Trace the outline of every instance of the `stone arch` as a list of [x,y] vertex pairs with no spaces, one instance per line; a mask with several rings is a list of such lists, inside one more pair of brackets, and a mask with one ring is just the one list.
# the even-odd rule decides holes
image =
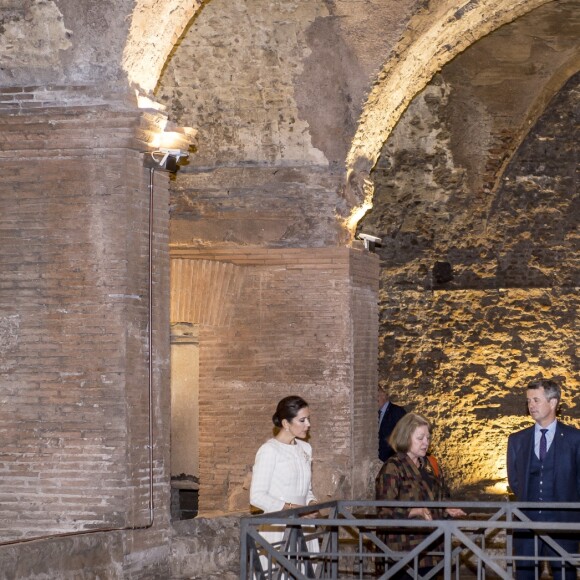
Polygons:
[[147,95],[154,89],[169,56],[183,33],[194,16],[199,12],[206,1],[202,0],[191,0],[185,3],[178,0],[159,1],[152,3],[147,0],[138,0],[132,13],[131,22],[124,51],[122,67],[127,72],[129,83]]
[[[505,475],[505,440],[520,416],[515,389],[538,370],[560,376],[566,386],[574,385],[574,361],[565,354],[535,358],[525,352],[535,346],[519,323],[512,325],[515,340],[502,338],[520,358],[508,364],[504,358],[508,351],[489,344],[502,333],[495,328],[475,331],[481,320],[494,320],[494,307],[514,307],[514,313],[547,296],[553,301],[545,311],[547,324],[563,329],[566,324],[549,320],[558,317],[558,300],[571,300],[574,271],[565,261],[574,257],[574,248],[566,243],[573,226],[570,186],[554,187],[550,182],[573,184],[573,176],[564,167],[574,143],[562,128],[573,125],[578,77],[577,1],[546,3],[479,40],[446,65],[408,106],[381,149],[380,157],[372,171],[374,207],[359,224],[359,230],[381,236],[382,281],[379,380],[399,395],[397,403],[408,404],[402,378],[407,369],[415,369],[424,351],[431,367],[424,373],[416,404],[420,407],[424,398],[446,398],[454,381],[466,390],[448,398],[455,415],[447,431],[439,403],[437,412],[438,428],[434,446],[444,467],[456,481],[477,483],[482,489],[487,478],[494,493],[501,491]],[[396,312],[402,302],[416,300],[421,313],[432,298],[437,304],[421,325],[403,328]],[[478,407],[467,403],[471,377],[481,372],[490,376],[475,379],[479,406],[483,397],[505,391],[497,411],[482,416]],[[481,427],[464,436],[456,426],[482,423],[496,416],[507,426]],[[441,317],[443,303],[457,314],[457,303],[472,304],[471,311],[459,316]],[[452,346],[463,323],[478,340],[473,343],[460,339]],[[566,329],[552,342],[555,350],[569,351]],[[438,264],[452,267],[455,278],[453,282],[435,274]],[[474,461],[469,449],[478,438],[477,449],[488,448],[484,458]],[[426,348],[425,336],[436,326],[442,334]],[[457,353],[464,347],[470,352],[467,365],[459,366]],[[465,451],[452,451],[448,441],[469,441]],[[548,223],[553,224],[549,239],[534,235]],[[406,274],[416,272],[422,290],[416,291]],[[527,253],[527,237],[543,248]],[[469,468],[457,462],[456,457],[472,457]],[[432,222],[424,218],[430,206]],[[462,197],[463,209],[453,203]],[[478,273],[469,270],[477,262]],[[492,272],[495,280],[485,279]]]
[[553,0],[486,0],[480,3],[466,2],[459,9],[455,2],[447,1],[433,13],[427,11],[419,12],[409,25],[407,34],[393,51],[392,56],[383,68],[374,87],[368,97],[346,159],[346,175],[345,196],[352,209],[344,224],[352,234],[358,222],[372,205],[373,189],[370,174],[379,157],[381,148],[402,114],[414,97],[444,65],[473,43],[496,29]]

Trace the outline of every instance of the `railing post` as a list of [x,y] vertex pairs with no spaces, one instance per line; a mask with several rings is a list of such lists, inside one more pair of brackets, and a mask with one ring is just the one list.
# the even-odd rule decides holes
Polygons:
[[[514,571],[513,554],[513,530],[506,529],[506,537],[505,541],[506,551],[506,571],[511,577],[515,577]],[[506,506],[506,522],[512,523],[513,519],[512,506],[508,503]]]
[[445,526],[444,537],[444,580],[452,580],[452,532],[451,534],[452,526]]
[[[331,544],[331,553],[338,553],[338,534],[339,530],[338,526],[333,526],[330,533]],[[332,556],[330,563],[330,569],[329,571],[332,579],[338,578],[338,563],[339,561],[338,556]],[[333,510],[333,517],[337,519],[338,513],[336,506]]]
[[240,533],[240,580],[249,580],[247,576],[248,559],[247,548],[247,529],[248,523],[242,518],[241,522]]

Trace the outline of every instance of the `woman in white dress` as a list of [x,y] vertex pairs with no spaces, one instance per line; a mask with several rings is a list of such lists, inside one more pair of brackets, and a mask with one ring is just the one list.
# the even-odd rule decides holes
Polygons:
[[[299,396],[289,396],[280,401],[272,418],[273,423],[278,429],[277,434],[262,445],[257,452],[253,469],[249,503],[267,513],[316,504],[316,499],[311,488],[311,473],[312,447],[303,439],[307,437],[310,426],[310,412],[307,402]],[[270,543],[283,540],[284,529],[279,526],[270,526],[261,530],[261,533]],[[260,559],[264,570],[268,569],[267,558],[262,555]],[[309,550],[317,550],[318,541],[309,542]]]

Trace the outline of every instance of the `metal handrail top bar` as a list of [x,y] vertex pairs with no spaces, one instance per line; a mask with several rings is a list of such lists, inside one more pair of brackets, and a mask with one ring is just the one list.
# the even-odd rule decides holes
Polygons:
[[467,501],[401,501],[357,500],[334,500],[310,506],[305,506],[288,510],[281,510],[277,512],[271,512],[267,514],[260,514],[248,516],[254,518],[265,518],[274,514],[283,513],[308,513],[314,510],[319,511],[325,509],[337,507],[403,507],[409,506],[414,507],[420,506],[423,507],[444,507],[473,508],[491,510],[509,509],[511,512],[515,509],[535,509],[580,510],[580,502],[513,502],[509,501],[493,502]]
[[300,518],[283,518],[279,517],[249,521],[253,518],[242,518],[242,523],[249,526],[256,527],[263,525],[271,525],[309,527],[319,526],[324,528],[333,526],[344,527],[352,526],[374,528],[424,528],[428,529],[440,527],[442,523],[454,528],[473,529],[491,528],[489,529],[535,530],[580,531],[580,522],[515,521],[495,520],[444,519],[440,520],[435,519],[430,521],[419,519],[384,519],[310,518],[305,520]]
[[[344,527],[350,525],[381,528],[389,526],[423,528],[431,529],[437,526],[436,522],[446,522],[451,526],[466,529],[492,528],[545,530],[578,531],[580,522],[561,522],[532,521],[527,519],[526,510],[534,510],[549,513],[554,510],[562,512],[578,511],[580,517],[580,502],[485,502],[463,501],[456,502],[390,501],[364,500],[335,500],[312,506],[308,506],[264,514],[242,517],[242,524],[246,520],[251,526],[266,525],[329,526]],[[453,519],[438,519],[432,520],[387,518],[376,515],[345,513],[341,511],[339,515],[312,517],[305,519],[299,517],[300,515],[327,509],[333,510],[347,510],[351,508],[386,508],[419,507],[417,506],[441,508],[458,507],[467,510],[476,511],[461,518]],[[500,519],[470,518],[470,515],[497,517],[499,513]],[[505,520],[508,515],[516,519]]]

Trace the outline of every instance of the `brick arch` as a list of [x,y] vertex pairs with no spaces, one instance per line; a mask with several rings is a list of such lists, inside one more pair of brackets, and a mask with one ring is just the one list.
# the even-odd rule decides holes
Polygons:
[[122,66],[127,73],[130,84],[147,95],[155,88],[164,66],[172,50],[194,17],[209,0],[189,0],[185,3],[181,0],[174,0],[158,1],[152,4],[149,0],[137,0],[130,20],[130,26],[126,45],[124,50]]
[[379,157],[382,146],[411,101],[443,66],[476,41],[500,27],[553,0],[483,0],[479,3],[465,0],[460,8],[455,0],[447,0],[434,12],[420,12],[410,23],[407,34],[393,51],[392,56],[383,68],[365,103],[351,147],[346,159],[346,180],[344,194],[351,209],[350,214],[345,220],[345,226],[353,234],[359,221],[372,205],[374,190],[370,174]]

